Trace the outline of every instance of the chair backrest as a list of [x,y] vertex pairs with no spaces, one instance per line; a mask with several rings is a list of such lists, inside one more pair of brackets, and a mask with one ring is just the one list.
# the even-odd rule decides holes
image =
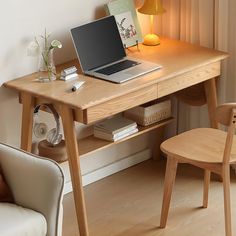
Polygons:
[[215,113],[215,120],[219,123],[228,127],[228,131],[226,140],[224,152],[223,161],[224,164],[228,164],[230,160],[230,156],[233,142],[234,132],[235,134],[236,122],[236,103],[225,103],[227,104],[223,104],[217,107]]

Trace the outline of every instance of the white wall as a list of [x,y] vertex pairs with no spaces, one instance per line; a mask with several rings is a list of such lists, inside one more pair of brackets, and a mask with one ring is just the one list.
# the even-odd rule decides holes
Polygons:
[[[109,0],[95,0],[91,1],[73,0],[42,0],[38,1],[34,0],[9,0],[1,3],[0,14],[0,25],[1,33],[0,40],[1,44],[0,51],[0,85],[7,81],[36,71],[38,66],[37,59],[32,57],[27,56],[27,47],[30,41],[36,36],[43,34],[45,28],[52,33],[52,39],[59,39],[63,45],[62,49],[55,51],[55,59],[56,65],[77,57],[75,53],[69,32],[70,28],[74,27],[105,15],[103,5]],[[19,145],[20,115],[21,113],[16,94],[2,87],[0,89],[0,140],[15,145]],[[144,34],[148,29],[145,25],[147,24],[148,16],[140,16],[142,23]],[[137,7],[141,5],[142,1],[136,0]]]
[[[62,49],[56,51],[55,56],[55,62],[58,64],[67,61],[76,57],[70,36],[69,29],[78,25],[103,16],[104,14],[103,5],[109,0],[91,0],[87,1],[81,0],[9,0],[1,2],[0,13],[0,65],[0,85],[9,80],[28,74],[37,70],[37,60],[31,57],[27,56],[27,49],[28,43],[33,39],[35,35],[43,34],[45,26],[52,35],[52,39],[57,39],[61,41],[63,45]],[[16,93],[1,86],[0,91],[0,141],[19,147],[20,141],[21,111],[21,106],[18,102],[18,97]],[[93,155],[97,160],[101,159],[101,163],[105,164],[104,157],[109,160],[109,156],[114,155],[119,159],[146,148],[148,142],[147,139],[143,139],[138,138],[138,140],[124,143]],[[148,19],[146,16],[141,16],[142,26],[146,24]],[[47,119],[47,122],[52,124],[52,119]],[[148,29],[143,29],[145,34]],[[139,0],[136,4],[140,4]],[[84,131],[84,126],[81,127]]]
[[[34,0],[9,0],[1,3],[0,14],[0,25],[1,33],[0,40],[1,44],[0,51],[0,86],[4,82],[35,71],[37,68],[37,59],[27,56],[27,47],[29,42],[33,39],[35,35],[43,34],[45,26],[52,34],[52,39],[56,38],[62,41],[64,47],[55,53],[55,60],[57,64],[75,58],[75,54],[68,29],[103,15],[103,4],[107,1],[101,0],[92,1],[72,0],[42,0],[38,1]],[[19,145],[19,139],[21,108],[18,103],[16,94],[4,88],[0,88],[0,141],[6,142],[15,145]]]

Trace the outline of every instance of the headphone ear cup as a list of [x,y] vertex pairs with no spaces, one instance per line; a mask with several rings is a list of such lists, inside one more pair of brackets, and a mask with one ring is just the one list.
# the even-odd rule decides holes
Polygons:
[[62,139],[62,134],[57,134],[57,132],[56,128],[54,128],[50,130],[47,135],[47,138],[46,138],[49,143],[53,146],[54,146],[60,143]]
[[35,136],[35,137],[40,138],[40,139],[45,138],[46,135],[48,130],[48,126],[44,123],[35,123],[33,130],[33,132]]

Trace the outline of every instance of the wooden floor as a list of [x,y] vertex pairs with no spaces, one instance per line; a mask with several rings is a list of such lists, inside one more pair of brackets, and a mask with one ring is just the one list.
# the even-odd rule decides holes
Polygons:
[[[90,236],[191,236],[224,236],[224,230],[223,191],[221,182],[213,180],[210,189],[209,202],[209,206],[206,210],[201,208],[202,200],[202,187],[203,171],[188,165],[180,165],[178,169],[177,177],[171,203],[171,207],[166,229],[158,229],[159,224],[165,167],[165,162],[150,160],[111,176],[85,187],[85,193],[90,231]],[[67,194],[64,199],[64,211],[63,236],[79,236],[76,220],[73,198],[72,194]],[[232,173],[231,182],[232,209],[233,209],[232,221],[234,235],[236,235],[236,227],[234,227],[236,220],[236,178],[234,173]]]

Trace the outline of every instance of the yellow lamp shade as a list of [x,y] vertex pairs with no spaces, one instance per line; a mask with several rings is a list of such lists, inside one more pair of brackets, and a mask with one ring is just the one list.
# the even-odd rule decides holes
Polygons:
[[145,0],[145,1],[142,7],[138,9],[139,12],[145,14],[152,15],[156,15],[164,13],[166,10],[162,7],[161,0]]

